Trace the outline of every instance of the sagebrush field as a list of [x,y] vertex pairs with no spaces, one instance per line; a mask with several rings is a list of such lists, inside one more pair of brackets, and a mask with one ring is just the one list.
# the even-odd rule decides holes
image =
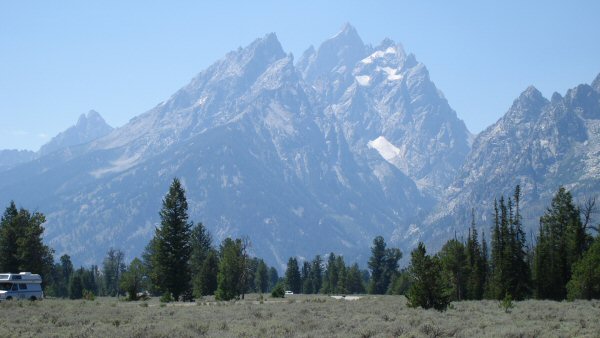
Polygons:
[[0,304],[0,337],[196,337],[201,336],[222,337],[486,337],[600,337],[600,301],[557,302],[532,300],[515,303],[509,314],[495,301],[472,301],[456,302],[445,312],[408,308],[404,296],[365,296],[357,300],[340,300],[320,295],[294,295],[283,299],[263,298],[254,294],[242,301],[230,302],[216,302],[211,298],[192,303],[178,303],[160,304],[156,298],[143,302],[127,302],[109,298],[101,298],[93,301],[50,299],[39,301],[9,301]]

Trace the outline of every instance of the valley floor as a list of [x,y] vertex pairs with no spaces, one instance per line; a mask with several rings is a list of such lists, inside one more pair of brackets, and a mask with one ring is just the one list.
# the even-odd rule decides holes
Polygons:
[[366,296],[353,300],[337,299],[320,295],[293,295],[283,299],[266,298],[262,302],[260,295],[251,294],[244,301],[230,302],[216,302],[212,299],[205,299],[196,303],[181,303],[159,304],[157,297],[145,302],[129,302],[119,301],[114,298],[100,298],[93,301],[49,299],[34,302],[26,301],[11,301],[0,303],[0,337],[195,337],[199,336],[224,337],[440,337],[446,336],[471,337],[600,337],[600,301],[555,302],[530,300],[522,302],[514,302],[514,307],[510,313],[505,313],[495,301],[470,301],[454,303],[446,312],[408,308],[404,296]]

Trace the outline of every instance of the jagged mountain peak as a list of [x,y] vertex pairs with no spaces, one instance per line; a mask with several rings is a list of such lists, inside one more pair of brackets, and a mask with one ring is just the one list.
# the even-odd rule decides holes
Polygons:
[[348,22],[346,22],[342,27],[340,31],[329,40],[331,40],[335,39],[342,40],[351,41],[349,40],[360,41],[362,44],[362,41],[357,31],[354,26],[353,26]]
[[103,118],[98,112],[94,110],[90,110],[87,114],[81,114],[77,122],[76,127],[83,127],[89,124],[97,124],[101,125],[106,124],[105,120]]
[[110,125],[108,125],[101,115],[94,110],[90,110],[87,114],[81,114],[75,125],[60,133],[40,148],[39,155],[43,156],[58,150],[90,142],[106,135],[110,133],[113,129]]
[[339,33],[322,43],[317,50],[312,61],[306,65],[306,69],[300,69],[304,77],[308,82],[312,82],[323,76],[327,76],[331,73],[349,72],[359,60],[366,56],[367,48],[355,29],[351,25],[346,24]]
[[520,100],[538,100],[542,98],[543,98],[543,94],[534,86],[530,85],[520,94],[519,99]]
[[277,55],[285,54],[281,45],[277,37],[276,33],[272,32],[265,35],[264,37],[256,39],[247,47],[244,49],[255,51],[263,51],[271,52]]
[[255,40],[245,47],[240,47],[236,50],[228,53],[225,58],[217,62],[193,79],[189,87],[194,88],[209,82],[213,82],[220,81],[224,79],[244,77],[248,77],[250,82],[263,71],[271,63],[286,56],[286,55],[275,33],[270,33],[262,37]]
[[522,92],[517,99],[515,99],[511,107],[504,117],[499,120],[512,121],[513,124],[526,121],[524,120],[535,120],[541,112],[543,106],[547,105],[549,102],[538,89],[533,86],[530,86]]

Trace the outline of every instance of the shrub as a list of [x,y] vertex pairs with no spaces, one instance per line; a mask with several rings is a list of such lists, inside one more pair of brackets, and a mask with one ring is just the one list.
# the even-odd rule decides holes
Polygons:
[[82,297],[83,299],[92,301],[95,300],[95,296],[93,292],[89,290],[85,289],[87,290],[83,290],[82,295]]
[[271,293],[271,296],[274,298],[284,298],[285,294],[285,290],[283,284],[280,282],[274,287]]
[[163,303],[168,303],[174,301],[174,300],[170,292],[165,292],[160,298],[160,302]]
[[511,309],[515,306],[514,305],[512,301],[512,296],[508,293],[507,292],[504,298],[500,303],[499,305],[503,310],[504,308],[505,313],[510,313]]

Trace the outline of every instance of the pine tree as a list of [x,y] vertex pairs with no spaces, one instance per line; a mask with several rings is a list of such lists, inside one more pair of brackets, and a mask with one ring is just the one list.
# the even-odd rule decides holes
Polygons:
[[307,261],[306,260],[303,264],[301,271],[302,291],[303,294],[312,294],[313,292],[313,288],[312,290],[313,285],[311,277],[312,277],[311,267],[311,263]]
[[80,273],[75,273],[71,278],[69,285],[69,298],[72,299],[81,299],[83,296],[83,284],[82,277]]
[[323,263],[321,258],[320,255],[315,256],[315,257],[311,263],[311,273],[312,291],[316,294],[321,292],[322,283],[323,279],[323,270],[322,265]]
[[600,237],[598,237],[584,254],[581,259],[574,263],[572,267],[572,276],[567,285],[568,295],[568,299],[585,299],[589,300],[594,299],[600,299]]
[[214,249],[209,251],[202,265],[198,274],[195,278],[194,293],[194,297],[199,298],[209,295],[213,295],[217,289],[218,285],[217,279],[219,266],[219,260],[218,253]]
[[484,293],[485,283],[486,263],[482,247],[479,243],[478,234],[475,221],[474,211],[472,211],[472,221],[465,249],[466,249],[466,256],[467,264],[466,271],[468,275],[466,283],[466,299],[473,299],[477,300],[482,299]]
[[336,256],[333,252],[328,255],[328,261],[326,269],[324,276],[323,281],[321,292],[327,294],[332,294],[336,293],[336,288],[338,281],[338,267],[336,263]]
[[371,257],[368,263],[369,268],[371,271],[371,281],[369,285],[368,292],[371,294],[383,294],[387,291],[387,286],[385,283],[385,250],[386,248],[384,238],[378,235],[373,241],[373,245],[371,249]]
[[[189,263],[192,280],[193,296],[199,298],[206,294],[202,283],[206,278],[206,276],[202,276],[202,269],[207,258],[212,249],[214,251],[212,244],[212,237],[207,229],[201,222],[192,227],[190,240],[191,254]],[[216,273],[214,277],[216,278]]]
[[369,284],[368,292],[372,294],[385,294],[388,290],[391,280],[398,272],[398,262],[401,258],[402,254],[399,249],[395,248],[386,249],[386,245],[383,237],[377,236],[373,241],[373,246],[371,249],[371,256],[368,265],[371,272],[371,280]]
[[442,248],[438,254],[439,259],[443,270],[443,275],[451,290],[452,300],[462,301],[466,295],[466,291],[467,279],[466,279],[468,263],[467,262],[467,257],[465,254],[465,247],[462,243],[455,239],[448,241]]
[[301,282],[301,278],[298,263],[296,258],[291,257],[288,261],[285,277],[286,284],[289,290],[295,293],[300,293],[302,285]]
[[347,271],[343,256],[339,255],[341,256],[337,256],[336,260],[337,280],[336,286],[334,292],[338,294],[344,294],[348,293],[347,286]]
[[274,267],[270,267],[268,271],[269,271],[268,276],[269,274],[269,290],[271,290],[278,284],[279,280],[279,276],[277,271]]
[[0,271],[11,272],[29,271],[40,274],[44,277],[50,277],[54,262],[53,255],[53,250],[43,244],[43,235],[44,229],[42,225],[45,221],[45,217],[43,214],[36,212],[32,214],[27,210],[23,208],[17,211],[15,203],[11,201],[0,220],[0,267]]
[[571,278],[571,269],[573,264],[581,258],[589,242],[588,236],[585,232],[585,228],[580,217],[580,210],[573,204],[571,195],[564,187],[560,187],[546,212],[540,219],[539,234],[534,256],[534,275],[536,288],[535,293],[536,298],[562,300],[567,296],[567,283]]
[[346,277],[346,285],[347,293],[354,294],[360,294],[365,293],[365,288],[362,279],[361,272],[357,263],[355,263],[347,270]]
[[528,251],[525,234],[522,228],[522,217],[520,211],[520,205],[521,195],[520,186],[517,185],[513,196],[514,200],[514,209],[515,211],[511,226],[513,236],[512,240],[511,253],[512,266],[511,271],[512,275],[511,288],[513,299],[522,300],[530,294],[531,282],[531,272],[529,267],[527,251]]
[[268,292],[269,288],[269,283],[268,268],[264,261],[261,258],[258,263],[257,269],[255,277],[255,284],[257,288],[257,292],[264,293]]
[[433,308],[437,310],[442,311],[446,309],[449,303],[449,298],[444,288],[441,273],[441,264],[437,257],[431,257],[426,254],[426,250],[424,245],[421,241],[411,253],[411,262],[409,268],[409,272],[412,283],[407,296],[409,306],[414,307],[420,306],[425,309]]
[[64,255],[60,257],[60,261],[57,265],[58,279],[57,296],[60,297],[65,298],[69,296],[69,284],[74,271],[73,265],[69,255],[64,254]]
[[18,211],[14,202],[12,200],[6,209],[0,221],[0,270],[7,272],[18,272],[19,266],[17,242],[19,231],[16,226],[16,221],[18,217]]
[[188,206],[184,190],[179,180],[175,178],[172,183],[168,193],[163,200],[163,205],[160,212],[161,224],[160,228],[156,228],[155,239],[155,256],[153,260],[153,266],[157,287],[163,292],[171,294],[174,299],[177,299],[191,288],[190,282],[191,278],[191,274],[189,266],[189,261],[191,254],[190,237],[191,239],[191,225],[188,221]]
[[215,298],[218,300],[225,300],[238,299],[242,293],[243,267],[243,262],[242,241],[239,239],[233,240],[230,238],[226,238],[221,245],[219,266],[217,280],[217,289],[215,293]]

